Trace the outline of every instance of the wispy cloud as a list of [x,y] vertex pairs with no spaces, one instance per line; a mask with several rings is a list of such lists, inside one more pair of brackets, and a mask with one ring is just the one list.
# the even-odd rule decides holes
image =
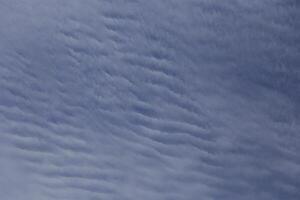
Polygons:
[[156,1],[124,0],[106,1],[34,1],[27,2],[12,0],[8,2],[0,2],[0,136],[0,197],[8,200],[17,199],[126,199],[168,199],[177,200],[220,199],[273,199],[300,199],[300,154],[300,116],[300,74],[299,35],[300,7],[296,0],[284,1],[271,0],[249,1],[238,0],[230,1],[180,0]]

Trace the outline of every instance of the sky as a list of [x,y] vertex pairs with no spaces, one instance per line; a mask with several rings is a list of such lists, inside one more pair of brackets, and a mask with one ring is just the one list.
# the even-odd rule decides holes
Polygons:
[[0,199],[7,200],[209,200],[300,200],[300,103],[300,2],[296,0],[183,0],[63,0],[8,0],[0,0]]

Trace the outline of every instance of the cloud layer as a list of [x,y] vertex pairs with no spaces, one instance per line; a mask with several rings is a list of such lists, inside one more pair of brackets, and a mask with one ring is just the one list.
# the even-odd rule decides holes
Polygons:
[[54,199],[91,200],[109,199],[138,200],[200,200],[232,199],[251,200],[296,200],[300,198],[300,80],[300,29],[300,5],[297,0],[257,0],[253,1],[237,0],[228,1],[186,0],[149,1],[133,0],[109,0],[23,1],[0,1],[0,129],[0,196],[7,200],[50,200]]

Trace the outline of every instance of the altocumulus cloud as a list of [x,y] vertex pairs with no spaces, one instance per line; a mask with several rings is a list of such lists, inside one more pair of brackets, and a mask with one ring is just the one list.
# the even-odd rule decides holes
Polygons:
[[230,0],[225,1],[189,0],[144,1],[140,0],[61,0],[45,1],[37,0],[25,1],[12,0],[0,2],[0,200],[50,200],[54,199],[91,200],[106,199],[143,200],[230,200],[234,199],[249,200],[295,200],[300,199],[300,60],[300,5],[298,0]]

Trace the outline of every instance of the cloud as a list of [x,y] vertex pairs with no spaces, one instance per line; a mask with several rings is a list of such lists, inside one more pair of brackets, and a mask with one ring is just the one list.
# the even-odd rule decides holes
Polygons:
[[36,0],[28,2],[13,1],[0,3],[0,22],[4,28],[0,32],[0,92],[0,144],[3,154],[0,158],[1,169],[0,195],[6,199],[126,199],[181,199],[190,200],[200,199],[300,199],[300,183],[297,178],[300,172],[299,104],[300,71],[297,66],[300,62],[297,42],[299,38],[299,4],[295,1],[221,1],[190,0],[182,2],[177,0],[159,1],[120,0],[112,1],[60,1],[42,2]]

